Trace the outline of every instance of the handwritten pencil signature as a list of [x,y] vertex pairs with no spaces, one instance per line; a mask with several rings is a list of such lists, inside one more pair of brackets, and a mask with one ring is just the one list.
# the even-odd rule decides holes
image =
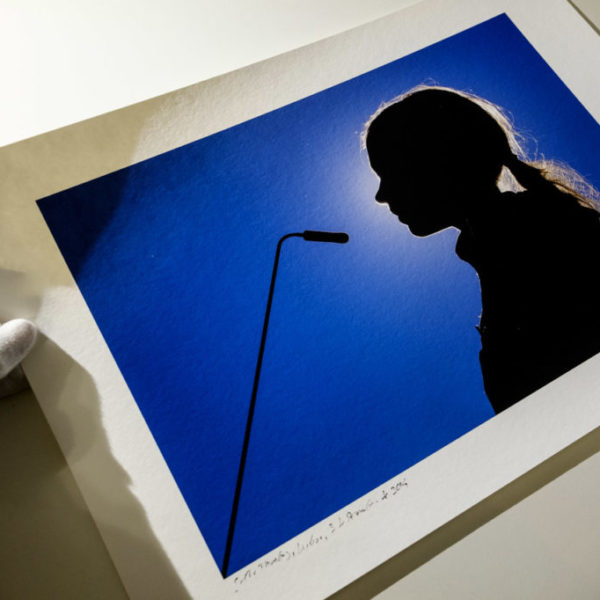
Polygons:
[[233,578],[233,583],[236,587],[236,591],[245,584],[282,563],[291,561],[314,548],[328,542],[341,529],[349,526],[363,515],[382,503],[388,501],[399,493],[403,488],[408,486],[406,479],[402,478],[380,489],[367,497],[358,507],[334,514],[332,519],[322,526],[323,532],[312,532],[304,538],[297,540],[292,544],[284,546],[276,552],[258,561],[245,569]]

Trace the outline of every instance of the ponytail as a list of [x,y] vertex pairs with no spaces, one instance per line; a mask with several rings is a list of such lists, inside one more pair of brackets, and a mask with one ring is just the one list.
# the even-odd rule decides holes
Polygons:
[[525,189],[533,192],[537,191],[545,193],[559,193],[573,198],[581,205],[599,211],[600,207],[600,195],[597,190],[572,168],[554,161],[543,160],[530,163],[520,159],[516,154],[510,153],[508,157],[504,162],[505,167],[510,171],[520,186]]
[[547,190],[551,187],[554,187],[552,182],[546,178],[543,168],[538,167],[533,164],[530,164],[518,158],[516,154],[511,153],[505,163],[505,165],[510,171],[517,181],[524,189],[532,191],[541,190]]

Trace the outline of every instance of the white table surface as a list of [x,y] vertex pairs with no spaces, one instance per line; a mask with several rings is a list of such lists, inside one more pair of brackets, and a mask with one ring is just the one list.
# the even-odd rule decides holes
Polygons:
[[[316,40],[386,14],[413,2],[409,0],[235,0],[129,0],[96,2],[92,0],[0,0],[0,42],[3,52],[0,104],[0,145],[8,144],[190,84]],[[594,432],[560,455],[336,595],[338,600],[360,599],[530,599],[600,599],[600,432]],[[0,401],[0,599],[121,599],[127,596],[74,480],[33,395],[27,392]],[[600,0],[573,0],[580,11],[600,30]]]

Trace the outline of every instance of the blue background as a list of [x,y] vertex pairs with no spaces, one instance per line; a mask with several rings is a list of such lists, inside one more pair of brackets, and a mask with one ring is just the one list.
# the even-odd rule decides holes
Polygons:
[[567,161],[597,185],[600,136],[594,121],[505,16],[501,16],[419,52],[266,115],[133,166],[39,201],[39,206],[219,566],[222,560],[276,241],[285,233],[312,228],[348,232],[352,240],[345,246],[292,239],[284,243],[230,567],[235,571],[493,416],[482,388],[478,359],[479,284],[474,271],[453,254],[457,232],[450,229],[428,238],[416,238],[373,198],[378,185],[358,140],[364,123],[379,105],[418,83],[429,82],[469,90],[507,108],[514,116],[518,129],[534,137],[545,156]]

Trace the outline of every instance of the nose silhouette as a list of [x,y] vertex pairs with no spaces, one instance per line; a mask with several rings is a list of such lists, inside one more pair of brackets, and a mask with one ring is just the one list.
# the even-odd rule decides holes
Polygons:
[[378,189],[375,195],[375,199],[378,203],[382,204],[386,204],[387,202],[385,195],[386,197],[386,195],[383,189],[383,186],[380,184]]

